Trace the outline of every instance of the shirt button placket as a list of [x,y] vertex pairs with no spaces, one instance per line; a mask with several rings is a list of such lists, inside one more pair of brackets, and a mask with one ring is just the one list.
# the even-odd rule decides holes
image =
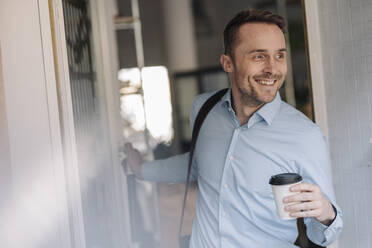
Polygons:
[[[230,154],[233,154],[233,148],[235,144],[235,139],[236,139],[239,132],[239,128],[235,128],[234,135],[232,143],[231,141],[228,157],[228,161],[226,161],[226,165],[228,169],[231,165],[227,165],[233,162],[234,157]],[[227,181],[226,180],[226,173],[225,175],[226,170],[224,170],[221,181],[222,188],[221,186],[221,192],[220,196],[221,198],[228,197],[229,194],[227,194],[228,188],[229,190],[229,185]],[[223,222],[226,221],[227,212],[224,209],[222,201],[220,201],[220,231],[223,235],[224,232],[223,227]],[[227,238],[223,237],[221,239],[221,247],[226,247],[227,243]]]

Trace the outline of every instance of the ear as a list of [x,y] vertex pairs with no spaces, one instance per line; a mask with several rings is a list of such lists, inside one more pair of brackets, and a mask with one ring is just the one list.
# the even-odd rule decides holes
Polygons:
[[222,67],[225,72],[229,72],[228,73],[233,71],[233,65],[232,60],[228,55],[224,54],[222,54],[220,58],[220,63]]

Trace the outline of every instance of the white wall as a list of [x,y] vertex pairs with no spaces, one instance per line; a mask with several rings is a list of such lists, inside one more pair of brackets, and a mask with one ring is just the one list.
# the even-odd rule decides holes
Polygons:
[[[372,202],[372,138],[372,22],[372,0],[328,0],[326,1],[317,1],[318,6],[317,13],[319,17],[320,31],[320,37],[312,37],[319,40],[321,52],[320,61],[323,65],[323,74],[320,79],[324,78],[324,92],[325,100],[323,104],[318,106],[315,112],[321,113],[325,110],[330,150],[333,169],[333,175],[337,199],[344,213],[344,228],[338,243],[339,248],[348,247],[363,248],[372,247],[371,229],[372,225],[372,216],[370,209]],[[314,76],[319,79],[319,74]]]
[[48,9],[47,1],[41,6],[37,0],[14,0],[12,1],[0,1],[0,45],[2,50],[3,76],[4,83],[2,93],[4,99],[1,103],[2,119],[1,134],[9,137],[1,137],[2,140],[8,138],[8,142],[3,142],[5,149],[0,153],[9,158],[5,162],[1,160],[0,174],[6,173],[7,180],[1,182],[1,188],[5,188],[9,197],[7,201],[2,201],[0,215],[0,247],[35,247],[40,248],[59,247],[63,248],[70,247],[70,240],[65,189],[59,128],[59,124],[53,117],[58,112],[55,86],[49,82],[50,74],[45,70],[49,65],[43,63],[47,52],[43,48],[40,9]]

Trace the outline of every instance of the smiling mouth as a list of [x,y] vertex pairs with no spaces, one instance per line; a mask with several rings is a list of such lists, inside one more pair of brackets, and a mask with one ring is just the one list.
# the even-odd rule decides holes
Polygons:
[[255,79],[255,81],[259,84],[267,86],[270,86],[275,84],[277,80],[275,79]]

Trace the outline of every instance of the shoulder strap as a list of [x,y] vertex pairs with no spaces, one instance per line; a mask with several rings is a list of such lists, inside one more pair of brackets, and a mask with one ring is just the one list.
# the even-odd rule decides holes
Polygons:
[[181,219],[179,229],[179,235],[177,236],[181,237],[182,233],[182,228],[183,224],[185,207],[187,198],[187,192],[188,194],[190,176],[191,170],[194,151],[196,144],[198,135],[204,120],[210,111],[216,104],[226,93],[228,90],[228,88],[219,91],[214,94],[204,103],[199,111],[195,120],[192,132],[191,147],[189,153],[188,167],[184,197],[183,201]]

